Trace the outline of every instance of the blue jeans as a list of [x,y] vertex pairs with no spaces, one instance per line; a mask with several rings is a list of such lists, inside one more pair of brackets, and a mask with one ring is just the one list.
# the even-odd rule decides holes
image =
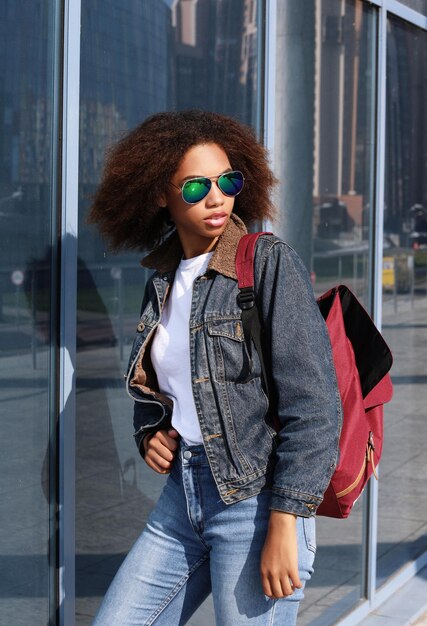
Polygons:
[[[259,494],[231,505],[225,505],[220,499],[203,446],[187,446],[181,443],[170,474],[155,509],[151,513],[145,529],[122,564],[107,593],[92,626],[176,626],[185,624],[207,596],[212,592],[217,626],[237,626],[242,624],[291,626],[295,624],[299,603],[303,596],[303,589],[296,590],[292,596],[278,600],[269,599],[263,593],[259,570],[260,556],[267,530],[271,492],[267,488]],[[315,554],[315,519],[298,517],[299,573],[303,584],[310,578]]]

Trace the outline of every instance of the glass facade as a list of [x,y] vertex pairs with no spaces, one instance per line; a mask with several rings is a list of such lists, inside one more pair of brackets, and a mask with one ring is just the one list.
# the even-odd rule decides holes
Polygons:
[[387,69],[386,168],[384,228],[383,313],[383,331],[394,355],[393,377],[394,397],[385,414],[385,440],[379,488],[378,554],[377,584],[381,585],[401,566],[416,558],[427,550],[426,522],[427,518],[427,497],[423,478],[427,467],[424,449],[427,432],[425,409],[427,393],[427,196],[426,164],[427,160],[427,127],[424,103],[427,97],[427,33],[415,28],[396,18],[389,17],[388,24]]
[[[262,115],[258,90],[259,45],[258,36],[261,5],[257,2],[180,1],[172,3],[155,0],[127,2],[125,12],[121,1],[97,2],[83,0],[82,5],[79,207],[77,346],[76,476],[76,620],[79,625],[90,624],[102,596],[121,561],[138,535],[162,488],[164,478],[149,470],[141,460],[132,436],[131,403],[124,391],[123,375],[136,326],[147,272],[141,269],[138,255],[111,255],[95,231],[84,224],[87,209],[101,173],[106,151],[113,141],[154,112],[192,107],[221,111],[236,117],[258,129]],[[194,618],[194,624],[206,624],[212,619],[209,603]]]
[[[146,275],[138,266],[138,258],[130,256],[112,257],[94,232],[84,225],[87,209],[101,173],[106,149],[125,132],[151,113],[168,108],[169,88],[167,77],[170,40],[170,8],[163,2],[129,2],[124,12],[120,2],[82,2],[79,183],[79,217],[77,327],[76,485],[76,624],[90,624],[100,600],[121,560],[137,535],[155,497],[146,487],[147,495],[139,486],[145,482],[129,427],[128,403],[122,385],[126,356]],[[99,367],[108,362],[108,368]]]
[[[0,53],[0,214],[1,224],[0,321],[1,441],[0,624],[73,624],[57,616],[64,576],[73,579],[73,565],[63,561],[57,544],[63,529],[57,527],[58,511],[76,525],[75,566],[75,625],[88,626],[114,573],[143,526],[162,489],[164,478],[148,469],[139,456],[132,436],[131,403],[124,392],[123,377],[147,275],[135,254],[111,255],[95,230],[86,224],[86,215],[110,145],[153,112],[197,108],[227,113],[251,125],[261,138],[268,127],[272,162],[280,182],[275,199],[279,220],[271,227],[299,252],[311,273],[317,296],[336,283],[347,283],[372,313],[373,302],[382,302],[382,329],[394,355],[394,399],[385,410],[385,437],[378,492],[372,491],[379,515],[369,516],[366,496],[356,504],[349,520],[318,519],[318,547],[314,574],[301,607],[299,625],[332,625],[365,602],[370,576],[383,593],[392,577],[426,552],[427,501],[423,482],[426,466],[424,455],[426,386],[427,204],[427,129],[425,120],[427,36],[424,0],[373,3],[362,0],[320,0],[296,3],[265,0],[81,0],[79,137],[67,136],[66,123],[60,123],[65,78],[60,68],[67,35],[67,0],[38,0],[22,3],[0,0],[2,49]],[[67,174],[60,159],[61,137],[79,147],[78,223],[78,261],[75,276],[61,272],[62,249],[58,237],[63,216],[59,188]],[[61,384],[75,397],[76,464],[75,509],[63,511],[58,475],[68,471],[60,455],[58,421]],[[76,383],[65,380],[60,358],[61,312],[77,291]],[[192,626],[215,624],[210,599],[191,619]],[[373,251],[383,235],[382,268],[377,268]],[[369,556],[367,537],[377,529],[376,556]],[[274,92],[265,87],[274,67]],[[379,204],[378,186],[384,186],[384,206]],[[381,142],[381,119],[385,125],[385,146]]]
[[[370,285],[371,216],[373,204],[375,175],[374,152],[376,61],[375,37],[377,25],[377,9],[356,0],[324,0],[316,3],[278,3],[278,38],[276,84],[277,88],[275,150],[276,173],[280,181],[278,200],[280,222],[276,231],[298,251],[311,271],[315,293],[319,295],[338,283],[345,283],[367,306]],[[316,558],[316,568],[300,610],[300,624],[308,624],[339,602],[342,609],[348,608],[359,600],[362,594],[362,579],[363,505],[359,502],[346,522],[318,517],[317,526],[319,548]]]
[[56,380],[55,359],[56,306],[54,301],[56,256],[54,235],[56,215],[55,201],[56,179],[55,95],[54,75],[55,23],[54,3],[47,1],[26,3],[24,11],[13,1],[1,0],[0,38],[3,46],[0,55],[0,240],[0,402],[1,406],[0,505],[1,530],[0,535],[0,623],[5,624],[47,623],[54,597],[55,556],[55,513],[51,495],[54,491],[53,466]]
[[[313,274],[315,288],[319,294],[337,282],[345,281],[359,297],[364,298],[367,288],[370,213],[373,202],[374,174],[373,161],[376,65],[375,51],[376,9],[355,0],[338,3],[334,0],[311,3],[278,3],[279,42],[276,83],[277,87],[275,154],[276,171],[281,183],[279,194],[279,231],[298,251]],[[304,47],[295,36],[302,31]]]

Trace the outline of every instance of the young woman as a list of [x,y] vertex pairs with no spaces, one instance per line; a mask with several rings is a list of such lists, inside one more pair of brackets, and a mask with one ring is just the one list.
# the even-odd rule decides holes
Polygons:
[[155,270],[145,289],[140,320],[129,363],[126,388],[134,401],[135,442],[150,469],[170,476],[143,532],[126,558],[109,589],[94,622],[96,626],[158,625],[173,626],[186,623],[208,594],[212,592],[216,625],[294,625],[305,582],[311,577],[315,550],[314,516],[336,463],[341,408],[327,332],[313,295],[307,271],[294,251],[276,236],[264,235],[258,241],[255,260],[255,293],[263,327],[263,350],[269,370],[270,404],[263,387],[259,357],[254,347],[249,351],[243,334],[235,269],[237,243],[250,224],[273,216],[269,195],[274,181],[265,152],[250,129],[229,117],[201,111],[154,114],[113,148],[89,217],[116,248],[152,249],[141,264]]

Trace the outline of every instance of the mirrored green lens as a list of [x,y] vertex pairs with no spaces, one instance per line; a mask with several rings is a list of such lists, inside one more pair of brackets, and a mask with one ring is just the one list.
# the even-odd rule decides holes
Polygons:
[[182,188],[182,196],[185,202],[190,204],[194,204],[200,201],[208,194],[212,184],[209,178],[199,178],[185,182]]
[[218,185],[222,192],[226,195],[230,196],[234,196],[238,195],[241,191],[243,187],[244,183],[244,179],[243,174],[239,171],[233,171],[227,173],[220,176],[218,180]]

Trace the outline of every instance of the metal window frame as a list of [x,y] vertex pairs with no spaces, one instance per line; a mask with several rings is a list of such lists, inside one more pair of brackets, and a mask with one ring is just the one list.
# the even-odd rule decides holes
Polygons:
[[[373,103],[374,118],[372,122],[373,127],[374,145],[372,152],[372,162],[374,166],[373,195],[373,206],[369,216],[370,223],[369,284],[368,304],[372,317],[381,329],[382,295],[382,288],[377,287],[382,284],[382,266],[384,199],[384,160],[382,156],[385,145],[385,116],[380,113],[385,110],[385,89],[386,51],[384,43],[386,39],[386,22],[384,18],[384,12],[376,11],[376,33],[373,47],[374,51],[373,67],[375,68]],[[378,497],[378,481],[370,480],[365,491],[363,503],[362,550],[362,581],[361,588],[363,597],[370,601],[375,597],[376,585],[377,543]]]
[[427,30],[427,15],[424,15],[396,0],[363,0],[364,2],[368,2],[393,15],[402,19],[407,22],[424,30]]
[[[264,74],[264,113],[263,140],[270,156],[271,167],[274,169],[275,130],[276,100],[276,45],[277,35],[276,31],[277,17],[277,0],[266,0],[265,11],[265,46],[264,57],[265,61]],[[273,223],[269,220],[263,220],[263,229],[268,232],[273,232]]]
[[[49,604],[49,624],[54,623],[56,618],[59,592],[58,583],[59,544],[58,539],[59,528],[58,511],[58,474],[59,458],[57,442],[58,426],[58,419],[59,383],[60,371],[58,365],[58,338],[60,308],[58,304],[58,295],[61,290],[58,239],[60,216],[57,207],[60,203],[61,160],[59,139],[61,131],[62,93],[61,87],[62,81],[63,19],[61,0],[54,0],[51,4],[51,15],[49,27],[52,34],[52,46],[50,51],[52,68],[51,75],[53,99],[52,103],[51,164],[50,208],[51,212],[50,243],[51,253],[50,282],[50,333],[51,341],[49,361],[49,441],[48,445],[49,455]],[[33,356],[34,362],[36,357],[34,352]]]
[[78,199],[79,126],[80,38],[81,0],[63,0],[63,70],[62,93],[61,209],[60,228],[60,278],[62,287],[60,301],[59,364],[59,429],[58,438],[59,460],[59,533],[58,537],[59,549],[58,579],[59,591],[59,624],[69,626],[75,624],[75,421],[76,417],[75,404],[76,391],[75,382],[76,341]]
[[276,101],[275,89],[276,67],[276,34],[277,12],[277,0],[266,0],[265,27],[265,51],[264,56],[265,60],[264,77],[264,144],[268,150],[273,159],[274,149]]

